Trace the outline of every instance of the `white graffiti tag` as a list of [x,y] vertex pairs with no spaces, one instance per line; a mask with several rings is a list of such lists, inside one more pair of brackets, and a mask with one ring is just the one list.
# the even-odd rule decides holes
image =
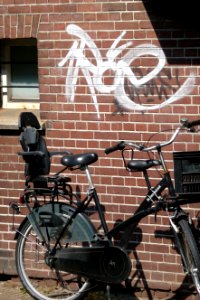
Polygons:
[[[96,45],[89,35],[80,28],[74,24],[67,26],[66,30],[68,34],[78,37],[80,39],[75,41],[64,59],[58,64],[61,68],[68,62],[68,67],[66,79],[66,93],[68,100],[74,102],[75,93],[79,74],[79,70],[81,70],[87,82],[99,118],[100,117],[99,108],[96,94],[96,90],[100,93],[109,93],[113,92],[119,104],[126,109],[143,111],[150,110],[155,110],[166,106],[182,98],[182,97],[191,93],[195,83],[195,74],[191,72],[189,76],[178,90],[166,100],[159,104],[149,105],[143,105],[136,103],[126,94],[125,87],[125,78],[127,77],[130,83],[136,88],[138,88],[151,80],[162,70],[166,63],[166,58],[163,50],[156,46],[151,44],[142,44],[129,50],[127,48],[131,46],[133,42],[127,42],[118,47],[119,43],[122,39],[126,32],[124,31],[113,43],[106,54],[106,59],[103,60],[100,52]],[[137,78],[130,66],[137,59],[143,56],[148,56],[156,58],[158,64],[147,74],[141,78]],[[104,82],[104,74],[108,71],[112,71],[114,74],[113,85],[106,85]],[[95,64],[86,57],[85,53],[88,49],[90,50],[95,59]],[[125,56],[121,53],[127,49]],[[119,59],[119,54],[122,57]]]

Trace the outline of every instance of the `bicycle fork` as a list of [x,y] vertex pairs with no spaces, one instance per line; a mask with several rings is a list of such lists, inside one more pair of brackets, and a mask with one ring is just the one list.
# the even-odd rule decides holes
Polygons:
[[175,246],[180,254],[182,261],[183,269],[185,273],[188,273],[187,266],[187,261],[185,257],[185,253],[183,251],[181,241],[179,236],[180,234],[180,229],[178,225],[179,220],[184,218],[185,219],[187,220],[189,224],[191,224],[191,220],[188,215],[180,209],[181,210],[176,211],[174,215],[173,216],[169,216],[169,220],[171,227],[172,228],[175,241]]

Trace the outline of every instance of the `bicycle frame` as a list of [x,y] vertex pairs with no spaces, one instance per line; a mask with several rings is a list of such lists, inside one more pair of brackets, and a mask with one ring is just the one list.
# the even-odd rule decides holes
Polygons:
[[[176,196],[173,184],[171,178],[161,151],[161,148],[173,142],[176,137],[183,126],[181,124],[176,130],[171,139],[166,143],[160,144],[156,146],[144,149],[143,146],[138,146],[130,142],[129,145],[134,146],[139,150],[146,151],[157,150],[157,151],[163,171],[163,176],[161,180],[157,183],[155,187],[151,187],[146,168],[142,170],[146,184],[148,191],[146,196],[139,206],[136,211],[131,217],[117,225],[117,226],[110,230],[108,230],[108,226],[100,203],[96,189],[94,186],[88,165],[81,167],[81,170],[85,172],[89,185],[87,197],[75,208],[75,210],[65,225],[55,245],[55,249],[58,244],[62,234],[75,217],[80,213],[83,213],[88,207],[92,200],[94,201],[101,225],[103,229],[104,235],[110,240],[118,233],[123,230],[125,231],[121,240],[119,244],[121,247],[126,248],[130,239],[131,233],[133,232],[140,220],[148,215],[156,212],[162,209],[162,205],[163,198],[161,195],[164,190],[168,188],[169,196],[174,200]],[[115,149],[122,150],[119,148],[113,147]],[[184,119],[183,124],[186,122]]]
[[[130,274],[132,265],[128,247],[133,233],[142,219],[151,214],[155,214],[162,210],[166,212],[175,238],[177,249],[183,261],[184,271],[191,276],[200,296],[200,262],[199,253],[189,215],[180,207],[181,203],[175,192],[173,184],[162,154],[161,148],[170,144],[174,141],[180,130],[186,128],[191,128],[200,124],[200,120],[189,122],[183,119],[181,123],[169,141],[148,148],[143,145],[137,145],[131,142],[120,142],[115,146],[105,149],[106,154],[119,150],[123,151],[126,146],[132,147],[144,152],[157,151],[160,159],[135,160],[131,159],[126,166],[130,171],[142,171],[148,191],[145,197],[132,215],[124,221],[109,229],[106,218],[89,170],[89,165],[97,161],[98,157],[97,153],[85,153],[73,155],[72,154],[62,157],[61,162],[64,166],[72,171],[78,169],[85,172],[89,184],[86,197],[81,202],[75,193],[77,203],[72,201],[73,191],[69,190],[69,204],[54,200],[55,196],[62,196],[56,188],[52,192],[52,198],[50,202],[34,206],[26,220],[22,223],[17,234],[16,259],[18,273],[25,287],[34,298],[51,300],[51,295],[43,297],[43,295],[32,281],[32,264],[26,262],[28,258],[22,254],[33,245],[43,247],[42,258],[45,272],[51,270],[57,283],[64,283],[63,288],[70,286],[72,273],[79,286],[78,292],[73,290],[66,299],[79,299],[82,292],[87,292],[88,288],[99,282],[107,285],[118,284],[127,280]],[[161,179],[152,187],[147,169],[161,165],[163,172]],[[101,228],[98,232],[87,214],[91,212],[91,201],[95,206]],[[40,271],[42,263],[33,259],[35,267]],[[62,272],[69,275],[69,279],[62,277]],[[80,281],[83,277],[85,282],[80,288]],[[27,195],[26,203],[28,207],[29,195]],[[33,235],[35,239],[31,240]]]
[[[166,208],[166,203],[164,203],[164,198],[161,193],[166,189],[168,190],[169,198],[171,200],[170,205],[170,209],[177,211],[182,211],[177,201],[176,195],[169,171],[166,166],[164,158],[161,151],[161,147],[157,146],[157,150],[163,171],[163,176],[159,182],[153,187],[151,187],[148,175],[147,170],[143,170],[144,179],[145,179],[148,190],[146,197],[142,201],[137,209],[132,216],[116,225],[116,226],[109,231],[108,228],[103,211],[102,210],[96,189],[94,186],[88,165],[84,169],[85,173],[88,180],[89,185],[88,192],[89,198],[87,197],[80,205],[74,213],[74,215],[70,217],[74,219],[79,212],[84,212],[92,200],[94,201],[101,225],[103,229],[105,237],[104,240],[107,241],[107,240],[111,241],[119,232],[124,231],[120,240],[118,244],[122,249],[127,249],[130,240],[132,235],[138,224],[143,218],[151,214],[156,213],[161,210]],[[172,227],[173,227],[172,221],[170,220]],[[185,217],[187,215],[184,213]]]
[[[158,212],[162,209],[162,205],[163,198],[161,194],[167,187],[172,198],[175,198],[175,193],[171,179],[170,174],[166,168],[161,152],[159,152],[161,158],[161,165],[165,171],[163,177],[157,184],[155,187],[148,187],[148,192],[146,196],[132,216],[127,219],[128,220],[123,221],[110,230],[108,228],[103,211],[101,207],[99,198],[95,187],[94,187],[90,172],[88,166],[84,169],[89,184],[88,195],[81,203],[70,218],[73,219],[80,213],[84,212],[91,202],[94,201],[101,225],[103,229],[106,240],[110,240],[121,231],[125,230],[119,244],[120,247],[126,249],[131,238],[131,234],[135,229],[140,220],[148,215]],[[71,221],[70,219],[69,222],[66,226],[66,228]],[[153,204],[157,202],[156,206]],[[149,175],[145,174],[145,179],[147,175]]]
[[[85,173],[89,184],[86,198],[76,207],[64,226],[59,235],[51,252],[53,253],[58,245],[61,238],[63,234],[67,228],[80,213],[84,213],[93,200],[99,217],[100,223],[104,233],[104,239],[100,239],[103,241],[108,242],[112,245],[112,240],[119,232],[123,231],[123,235],[122,235],[118,245],[123,249],[127,249],[132,234],[136,228],[139,222],[145,217],[151,214],[156,213],[164,208],[164,198],[161,193],[166,189],[168,189],[170,199],[176,200],[176,196],[173,184],[171,178],[170,173],[167,168],[160,148],[158,147],[157,149],[163,171],[163,176],[159,182],[153,187],[151,187],[148,175],[147,170],[143,170],[144,179],[145,179],[148,190],[146,197],[142,201],[137,209],[132,216],[116,225],[115,227],[109,230],[101,204],[95,187],[93,183],[91,174],[87,165],[81,170],[86,172]],[[37,230],[38,234],[41,231],[33,212],[33,214],[28,218],[33,222],[31,222]],[[45,240],[40,233],[41,239],[45,241]],[[177,203],[176,206],[174,200],[174,204],[177,208]],[[27,203],[28,206],[28,200]]]

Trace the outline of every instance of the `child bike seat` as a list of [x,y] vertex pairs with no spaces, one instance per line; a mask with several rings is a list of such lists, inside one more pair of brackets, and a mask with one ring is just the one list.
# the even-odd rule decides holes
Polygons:
[[31,112],[22,112],[19,116],[19,120],[18,125],[21,132],[19,139],[21,145],[24,152],[19,152],[19,155],[21,155],[26,163],[25,168],[25,175],[28,181],[32,181],[39,176],[44,175],[48,175],[50,171],[50,154],[47,149],[46,143],[41,133],[41,127],[39,122],[36,116]]
[[[68,151],[54,152],[49,152],[47,148],[45,140],[42,135],[42,132],[40,124],[36,116],[31,112],[23,112],[19,114],[18,126],[21,133],[19,139],[21,146],[23,151],[18,153],[18,154],[22,156],[25,162],[26,162],[25,166],[26,186],[30,182],[32,182],[36,188],[43,188],[47,187],[47,183],[53,179],[55,180],[61,180],[57,175],[57,177],[53,176],[48,176],[50,172],[51,162],[50,158],[54,155],[65,155],[70,153]],[[66,181],[70,181],[69,177]]]

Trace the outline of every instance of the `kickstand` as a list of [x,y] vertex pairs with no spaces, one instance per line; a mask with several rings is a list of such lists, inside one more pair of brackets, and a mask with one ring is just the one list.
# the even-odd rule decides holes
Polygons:
[[110,286],[111,285],[107,285],[106,288],[107,300],[111,300]]

